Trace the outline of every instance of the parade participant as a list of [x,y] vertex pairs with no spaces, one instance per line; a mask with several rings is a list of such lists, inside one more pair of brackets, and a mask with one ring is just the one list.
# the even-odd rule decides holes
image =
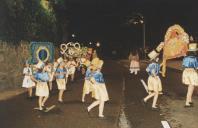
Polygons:
[[103,65],[103,61],[98,58],[95,58],[92,62],[92,63],[88,68],[85,75],[85,80],[83,88],[82,102],[86,101],[85,100],[85,95],[86,95],[93,91],[93,87],[92,87],[90,79],[92,74],[92,69],[94,65],[97,65],[97,70],[100,71],[101,71]]
[[182,82],[186,85],[188,85],[188,91],[187,91],[185,107],[191,107],[193,106],[192,97],[194,89],[194,88],[198,86],[198,75],[197,70],[198,66],[197,49],[198,51],[197,47],[197,44],[195,43],[190,43],[189,45],[189,49],[187,53],[187,55],[188,56],[184,57],[182,66],[185,68],[182,75]]
[[32,80],[31,78],[32,74],[32,69],[31,69],[29,64],[26,60],[25,67],[23,70],[24,77],[22,85],[22,87],[27,88],[28,95],[28,99],[29,97],[31,100],[32,96],[32,89],[35,85],[35,84]]
[[68,66],[68,75],[71,76],[71,80],[73,83],[74,80],[76,68],[77,65],[74,59],[73,58],[69,58],[69,60],[67,64]]
[[162,90],[162,86],[161,81],[159,76],[160,70],[160,65],[158,64],[159,58],[155,58],[152,60],[152,64],[151,62],[146,69],[146,71],[147,71],[149,75],[148,80],[148,87],[149,95],[145,97],[142,101],[143,104],[145,105],[149,99],[153,97],[152,110],[158,110],[158,107],[156,105],[158,99],[158,95],[161,94]]
[[47,62],[46,61],[46,66],[44,67],[45,69],[48,73],[50,78],[49,81],[49,90],[51,91],[52,90],[52,86],[53,76],[52,77],[53,73],[53,67],[51,63]]
[[85,65],[87,61],[87,60],[83,55],[80,59],[79,57],[79,67],[81,70],[82,75],[84,75],[86,71],[86,65]]
[[97,99],[90,105],[87,107],[88,114],[92,109],[92,108],[97,107],[95,106],[99,105],[99,118],[103,118],[104,117],[103,113],[104,107],[105,102],[109,100],[109,97],[107,92],[106,87],[104,80],[103,75],[99,70],[96,69],[98,69],[98,65],[102,65],[103,64],[99,64],[97,65],[93,65],[92,68],[92,73],[94,74],[92,74],[90,79],[92,87],[93,87],[93,93],[92,91],[93,95],[92,93],[93,98]]
[[88,68],[85,74],[85,79],[83,89],[82,98],[82,102],[85,102],[85,95],[89,94],[91,91],[91,81],[90,80],[92,72],[92,65],[89,67]]
[[64,67],[66,71],[65,78],[65,83],[67,84],[69,73],[68,72],[69,68],[67,62],[68,64],[68,59],[66,57],[64,60]]
[[45,103],[47,100],[49,96],[49,89],[47,83],[49,80],[50,79],[48,74],[45,68],[44,69],[44,64],[41,62],[40,62],[35,66],[37,69],[37,71],[32,78],[36,83],[36,96],[40,97],[39,98],[38,100],[39,110],[44,110],[45,108]]
[[129,58],[131,59],[130,64],[130,72],[131,74],[135,73],[136,76],[139,70],[140,70],[139,57],[138,52],[137,54],[137,51],[135,55],[131,54],[133,55]]
[[61,57],[60,56],[57,60],[57,61],[54,62],[52,68],[52,72],[50,76],[50,81],[53,81],[55,77],[54,78],[56,71],[56,70],[61,62],[63,62],[63,58]]
[[59,92],[58,99],[58,101],[59,103],[63,103],[63,94],[66,89],[66,82],[65,77],[67,73],[65,67],[64,68],[65,64],[64,62],[61,62],[57,69],[56,70],[56,80]]

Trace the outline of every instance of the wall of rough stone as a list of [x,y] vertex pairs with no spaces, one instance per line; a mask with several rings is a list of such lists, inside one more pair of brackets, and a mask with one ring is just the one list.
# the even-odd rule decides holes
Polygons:
[[14,44],[10,42],[6,42],[0,41],[0,90],[2,89],[9,88],[20,87],[22,83],[23,75],[22,73],[25,60],[28,59],[29,53],[29,43],[24,41],[22,41],[16,44]]

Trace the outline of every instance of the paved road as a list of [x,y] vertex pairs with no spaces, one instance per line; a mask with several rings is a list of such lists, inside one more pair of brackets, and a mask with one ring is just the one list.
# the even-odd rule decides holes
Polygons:
[[104,74],[105,79],[110,98],[110,101],[105,105],[105,109],[104,113],[107,118],[103,120],[97,118],[98,112],[98,108],[92,111],[90,118],[86,111],[86,107],[93,101],[88,95],[87,103],[83,104],[81,102],[82,87],[83,83],[83,77],[78,77],[77,81],[68,85],[69,90],[65,92],[64,98],[66,104],[62,105],[57,104],[57,91],[55,90],[47,102],[48,107],[49,106],[54,104],[58,106],[51,111],[47,113],[42,113],[36,110],[32,109],[37,106],[37,98],[31,101],[30,101],[25,98],[25,93],[9,100],[3,101],[0,102],[0,128],[116,128],[118,123],[117,123],[120,111],[121,95],[120,91],[122,86],[121,72],[122,68],[118,66],[115,62],[109,61],[105,61]]
[[[148,75],[145,71],[146,66],[147,64],[142,62],[141,66],[141,70],[137,76],[129,74],[129,71],[125,72],[125,107],[125,112],[132,128],[162,128],[161,121],[164,120],[168,121],[170,125],[174,128],[196,128],[198,124],[196,120],[198,112],[197,113],[198,108],[195,106],[194,108],[190,109],[185,109],[184,107],[186,91],[187,90],[186,86],[182,84],[181,80],[182,74],[182,72],[177,70],[167,68],[167,76],[168,77],[164,78],[161,77],[163,88],[164,95],[161,95],[159,98],[158,103],[161,109],[159,112],[153,111],[150,108],[152,100],[148,103],[150,103],[149,107],[145,107],[140,103],[141,99],[147,95],[145,90],[141,82],[140,83],[140,79],[144,79],[145,82],[147,82]],[[127,64],[126,62],[124,63],[120,63],[120,64],[125,66],[126,70],[129,68],[127,68]],[[198,97],[194,96],[194,101],[196,105],[197,102],[197,98]],[[187,116],[188,120],[187,122],[186,118]]]
[[[91,118],[86,112],[86,108],[93,100],[88,95],[86,104],[81,103],[81,97],[83,81],[83,76],[78,76],[77,80],[73,83],[68,83],[68,91],[64,93],[65,104],[61,105],[57,103],[57,91],[55,88],[46,104],[49,106],[55,104],[56,108],[51,111],[47,113],[42,113],[32,109],[37,106],[37,98],[31,101],[30,101],[25,98],[25,94],[20,95],[8,100],[0,102],[0,128],[71,128],[117,128],[120,119],[118,119],[122,109],[123,109],[129,123],[130,124],[124,124],[122,128],[128,128],[126,127],[137,128],[161,128],[162,126],[160,122],[162,120],[166,120],[170,123],[173,128],[197,128],[196,116],[198,113],[196,106],[192,109],[187,110],[183,108],[185,100],[186,87],[182,85],[181,80],[181,72],[174,70],[168,69],[166,78],[162,78],[163,87],[165,95],[161,96],[160,95],[159,104],[162,110],[158,112],[151,111],[150,107],[143,107],[140,100],[147,95],[139,79],[143,79],[146,81],[148,76],[145,71],[146,64],[142,63],[142,68],[140,73],[136,76],[130,75],[125,62],[125,64],[114,61],[105,61],[104,70],[103,70],[106,83],[110,98],[110,100],[105,106],[105,114],[107,118],[103,120],[97,118],[98,112],[98,108],[91,112]],[[187,116],[189,120],[187,123],[185,120]],[[126,91],[122,91],[124,86]],[[198,104],[195,100],[195,105]]]

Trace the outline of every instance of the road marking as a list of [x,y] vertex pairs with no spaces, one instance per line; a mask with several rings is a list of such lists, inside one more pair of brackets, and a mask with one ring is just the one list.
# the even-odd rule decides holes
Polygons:
[[127,118],[123,109],[125,108],[122,108],[121,113],[119,119],[119,127],[122,128],[131,128],[131,124],[130,123],[127,119]]
[[171,128],[168,122],[166,121],[161,121],[163,128]]
[[145,89],[148,94],[149,90],[148,92],[148,86],[146,84],[143,79],[140,79],[141,82]]
[[125,82],[125,77],[123,77],[122,81],[123,79],[122,86],[122,98],[121,103],[122,103],[120,112],[119,117],[119,125],[118,123],[119,127],[120,128],[131,128],[131,124],[128,120],[124,110],[125,109],[124,96],[125,87],[126,85],[125,86],[126,80]]

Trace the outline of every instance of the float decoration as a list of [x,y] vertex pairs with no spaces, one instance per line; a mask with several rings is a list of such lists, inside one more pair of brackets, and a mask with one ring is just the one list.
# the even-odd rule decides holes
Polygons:
[[163,61],[161,65],[162,67],[162,76],[165,77],[166,69],[166,64],[167,60],[168,60],[184,56],[186,55],[188,49],[189,37],[189,36],[184,30],[181,26],[176,24],[168,28],[167,32],[166,32],[164,40],[163,55]]
[[80,57],[85,56],[88,54],[89,50],[89,48],[85,47],[81,47],[79,43],[77,42],[73,43],[75,42],[71,42],[67,43],[66,44],[64,43],[60,45],[60,52],[61,54],[66,56],[67,57],[73,57],[71,58],[75,57],[80,58]]
[[162,76],[165,77],[166,69],[166,64],[167,60],[168,60],[184,56],[186,55],[188,49],[189,37],[188,35],[181,26],[176,24],[168,28],[168,29],[165,35],[164,42],[162,42],[158,45],[156,49],[152,51],[148,54],[149,58],[151,58],[151,60],[157,57],[163,49],[163,60],[161,64],[162,68]]

